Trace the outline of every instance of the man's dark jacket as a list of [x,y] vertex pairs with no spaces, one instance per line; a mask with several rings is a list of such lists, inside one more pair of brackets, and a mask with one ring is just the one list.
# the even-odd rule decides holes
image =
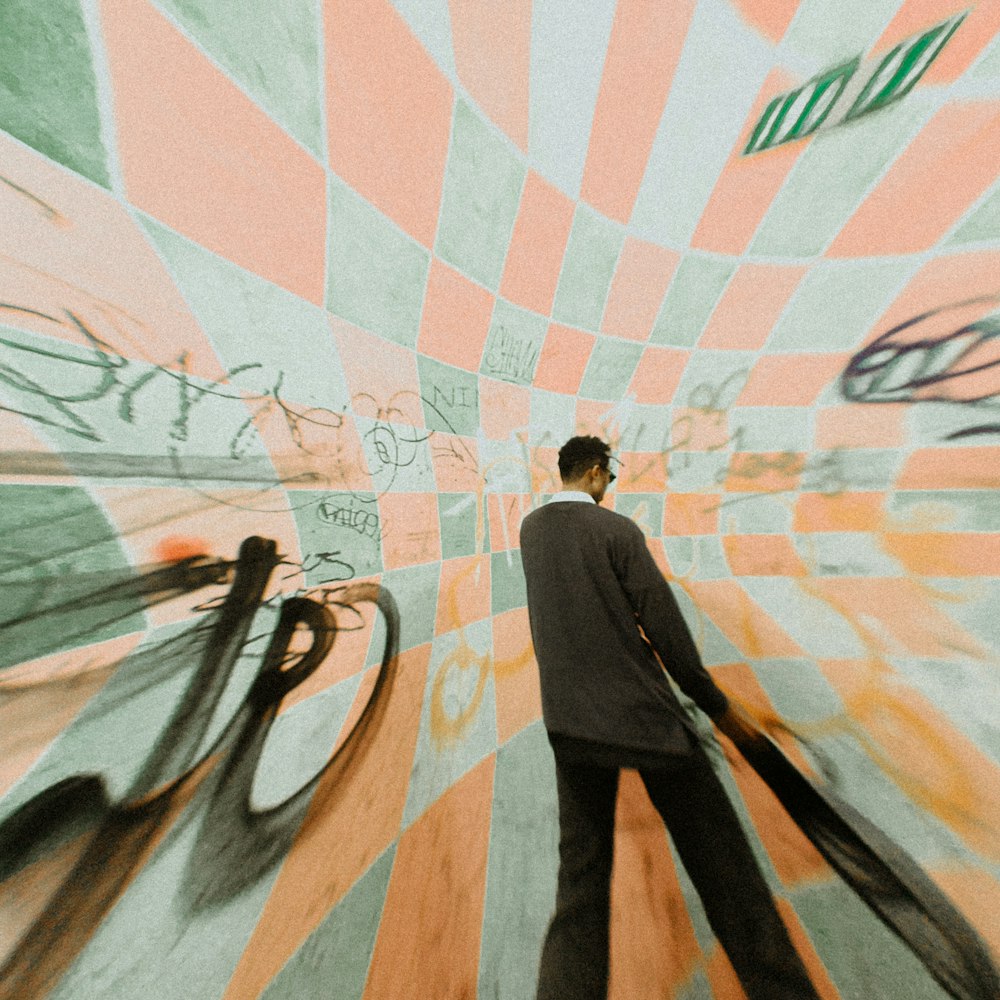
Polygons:
[[623,766],[648,764],[650,756],[686,754],[691,748],[692,725],[668,683],[656,654],[681,689],[705,712],[715,718],[726,709],[727,699],[706,671],[674,597],[647,548],[642,531],[627,518],[590,502],[554,500],[528,514],[521,524],[520,540],[531,632],[540,674],[544,724],[551,735],[578,744],[586,741],[602,747],[621,749],[616,761]]

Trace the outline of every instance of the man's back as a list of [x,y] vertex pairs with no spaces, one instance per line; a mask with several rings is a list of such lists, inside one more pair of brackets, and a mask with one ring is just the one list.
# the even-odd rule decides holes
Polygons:
[[[683,730],[687,722],[654,653],[654,647],[675,680],[703,708],[713,715],[725,709],[726,700],[704,669],[670,590],[648,551],[641,531],[631,521],[594,503],[555,500],[526,516],[521,526],[521,548],[533,642],[540,671],[544,720],[550,733],[648,752],[680,753],[689,745]],[[639,624],[650,641],[643,639]]]

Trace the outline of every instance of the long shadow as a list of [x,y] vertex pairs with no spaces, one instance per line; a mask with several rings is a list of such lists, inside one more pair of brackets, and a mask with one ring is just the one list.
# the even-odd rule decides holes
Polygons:
[[996,1000],[1000,995],[1000,977],[987,945],[954,905],[910,855],[875,825],[826,787],[805,777],[773,742],[768,741],[744,753],[750,763],[775,794],[795,822],[844,881],[905,944],[949,995],[959,1000]]

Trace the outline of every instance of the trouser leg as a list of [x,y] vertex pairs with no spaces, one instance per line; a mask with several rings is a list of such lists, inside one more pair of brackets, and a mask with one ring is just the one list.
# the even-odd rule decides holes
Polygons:
[[538,1000],[605,1000],[608,986],[610,886],[613,855],[614,820],[618,780],[618,770],[560,761],[557,756],[556,765],[560,831],[559,854],[560,858],[555,913],[549,926],[542,951],[537,994]]
[[750,1000],[818,1000],[818,996],[780,918],[772,896],[744,834],[735,811],[703,751],[697,749],[689,767],[668,771],[643,770],[641,774],[652,802],[662,816],[683,863],[701,899],[710,924]]

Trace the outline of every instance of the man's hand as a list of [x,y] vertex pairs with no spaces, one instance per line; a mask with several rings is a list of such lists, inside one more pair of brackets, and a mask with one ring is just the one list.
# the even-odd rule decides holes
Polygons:
[[745,756],[750,756],[757,750],[767,747],[768,739],[750,716],[730,700],[728,707],[722,715],[713,720],[718,729],[730,739]]

